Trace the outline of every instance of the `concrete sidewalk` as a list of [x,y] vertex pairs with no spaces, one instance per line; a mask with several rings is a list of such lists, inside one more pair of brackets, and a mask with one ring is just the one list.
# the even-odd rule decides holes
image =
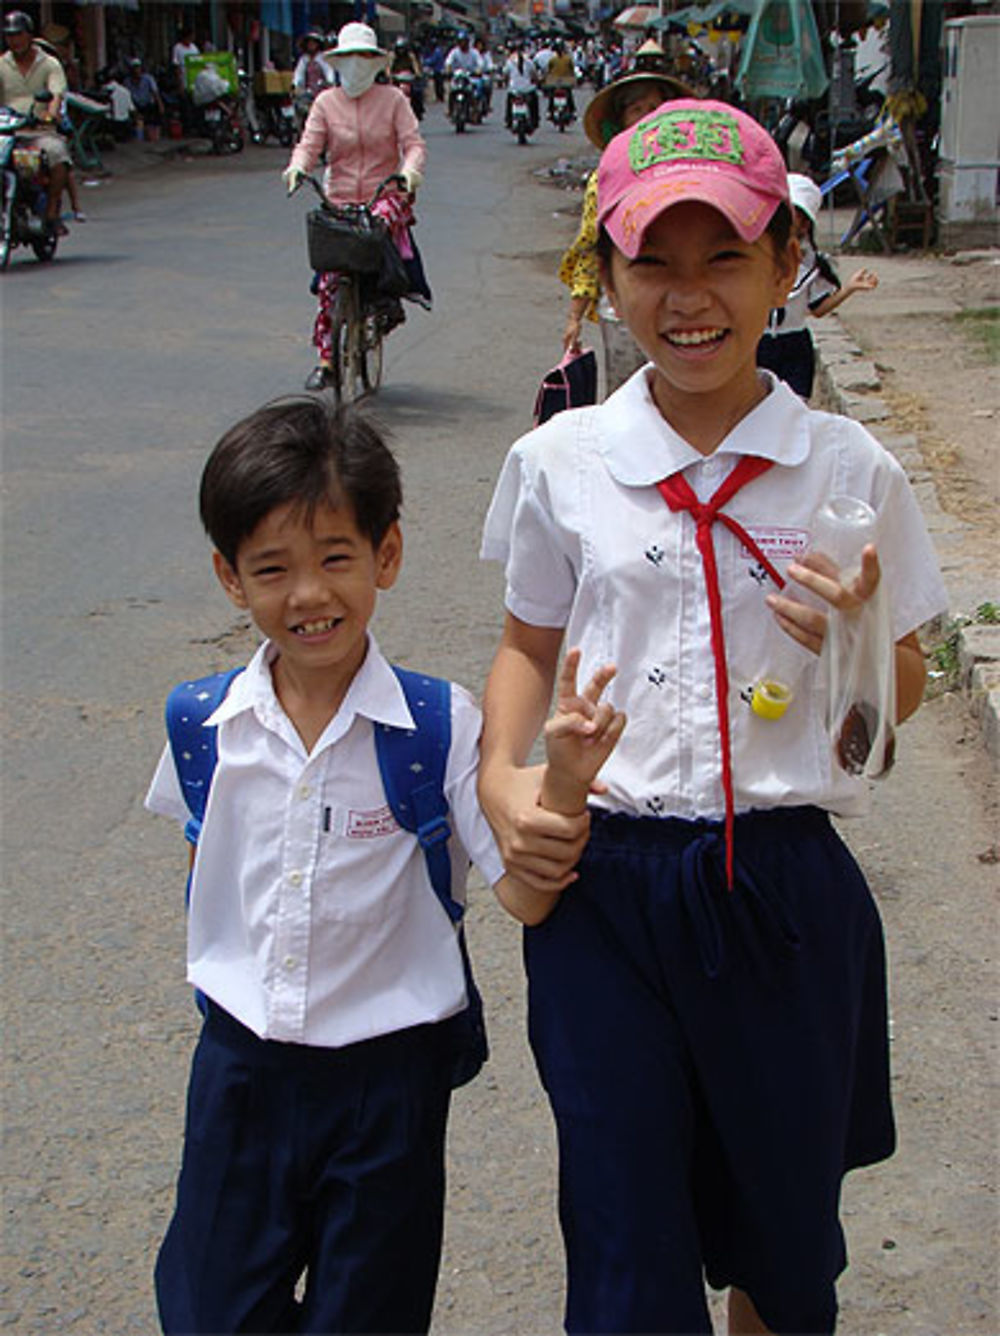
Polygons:
[[[942,507],[932,471],[928,468],[917,435],[900,429],[884,396],[880,370],[847,328],[849,321],[835,314],[811,324],[817,355],[820,391],[830,408],[862,422],[900,460],[916,493],[941,563],[953,618],[986,602],[1000,603],[1000,573],[996,564],[996,533],[982,544],[969,543],[970,524]],[[852,259],[875,268],[879,275],[879,303],[883,313],[913,323],[934,314],[953,315],[962,308],[949,294],[949,274],[954,282],[955,264],[986,264],[998,275],[992,301],[1000,300],[1000,252],[993,250],[950,255],[928,252],[902,257],[851,253],[836,257],[841,271],[849,270]],[[980,726],[985,745],[995,767],[1000,767],[1000,625],[975,624],[957,627],[961,687]],[[996,400],[998,371],[995,364],[983,366],[982,389],[984,405]],[[852,213],[838,210],[830,232],[841,236]],[[952,630],[947,623],[932,630],[941,636]],[[883,366],[891,363],[880,348],[877,355]],[[818,242],[824,248],[830,239],[824,234]]]

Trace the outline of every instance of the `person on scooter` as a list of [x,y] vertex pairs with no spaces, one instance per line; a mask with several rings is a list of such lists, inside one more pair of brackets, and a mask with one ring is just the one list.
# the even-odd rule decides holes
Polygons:
[[[564,350],[568,353],[582,352],[581,335],[583,318],[599,322],[604,354],[605,394],[610,394],[647,360],[602,294],[597,251],[597,170],[587,178],[579,233],[561,259],[558,277],[570,290],[569,310],[563,335]],[[590,142],[601,151],[612,138],[669,99],[695,96],[690,88],[670,74],[668,60],[662,48],[652,40],[640,47],[633,70],[603,87],[587,105],[582,124]]]
[[296,97],[304,94],[314,99],[317,94],[335,83],[334,71],[322,53],[325,43],[325,36],[317,31],[309,31],[299,41],[300,55],[293,73],[293,89]]
[[[478,54],[470,45],[470,37],[468,32],[463,31],[458,34],[457,43],[449,52],[445,62],[445,76],[449,79],[459,70],[466,72],[473,80],[477,78],[480,70],[480,62]],[[449,92],[448,113],[450,117],[453,111],[451,91]]]
[[525,53],[522,45],[518,43],[511,46],[511,54],[504,67],[503,74],[507,89],[505,124],[509,130],[512,124],[511,111],[511,96],[516,93],[523,94],[528,103],[531,115],[531,132],[538,128],[539,118],[538,92],[535,86],[536,80],[536,67],[530,58]]
[[[23,11],[11,11],[4,16],[4,33],[7,49],[0,58],[0,103],[23,115],[34,113],[41,125],[40,129],[21,131],[18,137],[44,153],[48,166],[46,223],[56,233],[66,235],[67,229],[60,220],[62,195],[67,183],[71,160],[66,140],[56,132],[67,87],[66,75],[59,60],[43,51],[34,41],[34,21]],[[44,101],[38,101],[39,94],[43,95]]]
[[400,76],[409,86],[409,92],[412,108],[419,121],[425,113],[424,92],[424,74],[419,57],[405,37],[400,37],[395,40],[393,56],[389,72],[390,78],[395,82]]
[[568,89],[570,112],[575,119],[576,108],[573,90],[576,82],[576,70],[572,55],[567,51],[564,43],[560,40],[554,43],[554,54],[548,63],[543,82],[543,88],[547,97],[549,118],[553,120],[553,94],[556,88]]
[[[412,197],[421,181],[427,151],[408,97],[388,83],[375,81],[386,68],[389,54],[378,46],[375,31],[365,23],[349,22],[340,29],[335,50],[327,54],[340,83],[321,92],[314,101],[300,139],[281,177],[292,194],[326,154],[327,169],[324,186],[327,197],[333,204],[365,204],[387,177],[399,173],[405,181],[405,193],[384,193],[374,210],[385,220],[410,276],[412,290],[408,297],[430,309],[430,293],[410,231],[413,222]],[[323,273],[316,284],[319,307],[312,338],[318,354],[318,364],[306,381],[306,389],[322,389],[334,383],[331,319],[338,281],[335,273]],[[384,311],[386,330],[406,319],[399,301],[392,299]]]
[[494,59],[485,36],[479,35],[475,40],[474,45],[480,64],[479,74],[484,117],[492,111],[492,93],[496,67]]

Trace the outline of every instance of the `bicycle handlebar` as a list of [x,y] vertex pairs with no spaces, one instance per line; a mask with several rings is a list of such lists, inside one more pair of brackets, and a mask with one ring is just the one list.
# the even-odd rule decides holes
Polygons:
[[[349,207],[362,207],[370,210],[377,202],[388,186],[394,184],[405,190],[406,186],[405,178],[400,173],[393,173],[386,177],[379,185],[370,199],[366,203]],[[315,191],[324,207],[339,207],[328,200],[321,184],[314,175],[308,174],[305,178]]]

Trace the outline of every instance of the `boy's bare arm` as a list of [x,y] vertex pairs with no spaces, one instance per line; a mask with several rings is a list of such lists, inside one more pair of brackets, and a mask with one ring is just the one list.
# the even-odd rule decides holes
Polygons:
[[[600,698],[616,672],[611,666],[600,669],[582,691],[577,692],[576,681],[580,652],[574,648],[567,656],[559,676],[556,710],[545,729],[547,762],[542,776],[540,799],[542,808],[571,816],[585,814],[588,794],[603,788],[597,779],[598,773],[619,739],[625,725],[625,716]],[[530,886],[508,873],[495,888],[500,901],[513,916],[529,925],[538,924],[553,911],[565,885],[540,888]]]
[[549,710],[562,638],[562,629],[533,627],[508,614],[502,639],[489,676],[483,702],[484,722],[479,779],[479,799],[496,837],[506,870],[533,889],[550,892],[562,889],[571,880],[590,827],[585,811],[571,817],[539,806],[542,767],[525,767],[526,758]]

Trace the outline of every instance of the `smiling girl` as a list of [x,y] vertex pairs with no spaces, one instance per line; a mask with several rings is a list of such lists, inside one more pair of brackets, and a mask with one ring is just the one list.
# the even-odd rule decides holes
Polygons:
[[[830,608],[858,608],[884,578],[891,592],[899,720],[918,708],[925,675],[915,628],[945,607],[944,591],[921,516],[900,465],[857,423],[812,411],[787,387],[754,364],[769,310],[784,304],[799,265],[784,165],[777,147],[753,119],[721,103],[670,101],[612,140],[599,165],[598,206],[603,285],[649,362],[600,407],[563,413],[513,446],[486,520],[483,555],[506,563],[506,621],[486,691],[480,795],[509,869],[548,898],[549,916],[525,931],[530,1041],[558,1125],[561,1217],[568,1267],[566,1325],[569,1332],[711,1333],[704,1283],[730,1288],[730,1332],[830,1332],[836,1320],[835,1280],[846,1261],[837,1203],[844,1173],[892,1154],[894,1134],[888,1079],[884,950],[878,911],[862,875],[829,820],[866,809],[867,786],[832,763],[818,662]],[[614,663],[608,698],[629,719],[585,818],[563,818],[538,806],[538,774],[524,763],[547,708],[564,639],[577,650],[582,673]],[[814,511],[834,492],[865,499],[878,514],[878,549],[866,548],[860,575],[845,585],[805,554]],[[751,687],[773,654],[794,656],[794,699],[780,719],[754,712]]]

